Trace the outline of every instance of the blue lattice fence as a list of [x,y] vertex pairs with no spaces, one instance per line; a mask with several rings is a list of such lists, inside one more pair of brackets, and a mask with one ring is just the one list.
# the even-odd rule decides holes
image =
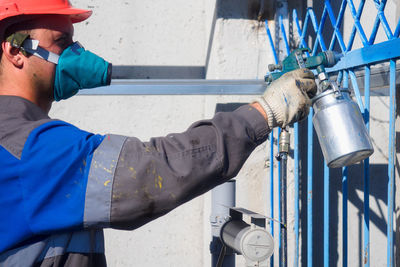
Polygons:
[[[295,9],[292,16],[293,30],[300,47],[309,47],[313,55],[320,51],[337,49],[345,55],[335,67],[326,70],[337,77],[337,82],[344,88],[352,86],[354,95],[362,113],[368,130],[370,126],[370,102],[371,66],[380,63],[387,63],[389,70],[389,95],[390,99],[389,116],[389,138],[387,172],[380,175],[387,177],[387,246],[386,250],[387,266],[394,266],[394,233],[393,228],[395,177],[395,152],[396,142],[395,138],[396,92],[396,59],[400,58],[400,20],[394,26],[389,23],[385,15],[386,0],[374,0],[375,10],[373,14],[368,13],[368,18],[372,19],[372,30],[368,37],[361,19],[367,1],[364,0],[358,1],[358,8],[353,0],[343,0],[336,13],[330,1],[325,1],[319,20],[312,8],[307,9],[302,25]],[[317,245],[323,245],[323,258],[324,266],[329,266],[331,262],[330,250],[332,231],[330,231],[330,179],[330,171],[324,163],[324,185],[323,244],[313,244],[313,186],[315,182],[313,172],[315,167],[312,117],[314,112],[311,110],[307,124],[308,131],[307,142],[307,166],[303,166],[307,171],[307,190],[302,190],[301,194],[307,194],[306,219],[301,225],[307,225],[307,243],[306,255],[301,255],[302,258],[306,258],[307,266],[319,266],[313,260],[313,248]],[[362,262],[363,266],[370,266],[370,255],[374,253],[370,248],[370,234],[369,230],[370,216],[369,196],[370,192],[370,166],[369,159],[365,159],[363,166],[363,190],[364,194],[363,203],[363,235]],[[348,206],[348,189],[349,167],[344,167],[342,171],[342,232],[340,238],[342,239],[341,262],[336,264],[342,266],[356,266],[348,260],[348,253],[352,253],[348,246],[348,220],[347,216]],[[295,214],[295,246],[294,265],[298,267],[300,254],[299,247],[299,227],[300,223],[299,212],[299,144],[299,124],[294,124],[294,166],[295,200],[294,204]],[[289,54],[290,49],[284,22],[285,18],[279,17],[278,27],[280,31],[281,43],[285,46],[278,48]],[[350,14],[352,19],[350,35],[346,41],[343,37],[343,25],[346,14]],[[364,100],[361,94],[355,71],[361,69],[364,74]],[[276,64],[279,61],[271,32],[266,21],[266,28]],[[271,217],[273,217],[274,196],[273,183],[271,181]],[[271,133],[270,139],[271,145],[271,162],[273,159],[274,133]],[[377,38],[378,32],[383,30],[385,36],[384,40],[378,43]],[[361,41],[361,48],[353,49],[356,38]],[[331,36],[326,37],[326,26],[330,26]],[[273,182],[274,173],[271,167],[271,177]],[[310,35],[314,37],[312,42],[308,41]],[[271,224],[271,232],[273,233],[275,227]],[[270,265],[274,265],[273,257]],[[279,237],[279,247],[282,241]],[[279,261],[279,266],[283,265]]]

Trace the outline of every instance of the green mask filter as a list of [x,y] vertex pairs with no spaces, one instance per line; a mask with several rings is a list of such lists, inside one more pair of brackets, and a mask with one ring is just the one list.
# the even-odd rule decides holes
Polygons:
[[54,97],[56,101],[60,101],[62,99],[67,99],[76,94],[81,89],[87,88],[86,89],[109,85],[111,81],[111,63],[106,62],[104,59],[86,50],[77,42],[72,44],[72,45],[65,49],[59,57],[56,69],[54,88]]

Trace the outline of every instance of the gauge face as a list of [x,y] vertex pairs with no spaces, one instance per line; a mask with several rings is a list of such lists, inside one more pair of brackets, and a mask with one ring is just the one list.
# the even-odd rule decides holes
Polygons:
[[255,262],[263,261],[271,257],[274,251],[274,247],[273,238],[270,233],[263,229],[259,228],[255,228],[248,231],[243,237],[241,241],[241,250],[244,257],[252,261],[257,261]]

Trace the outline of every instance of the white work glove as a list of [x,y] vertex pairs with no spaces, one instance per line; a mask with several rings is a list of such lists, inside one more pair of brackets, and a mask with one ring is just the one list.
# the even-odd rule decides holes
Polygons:
[[290,124],[303,119],[308,115],[311,102],[310,98],[311,98],[316,94],[317,88],[314,74],[310,70],[302,68],[304,69],[299,69],[286,73],[269,85],[263,96],[256,100],[263,108],[267,116],[270,129],[278,126],[284,128]]

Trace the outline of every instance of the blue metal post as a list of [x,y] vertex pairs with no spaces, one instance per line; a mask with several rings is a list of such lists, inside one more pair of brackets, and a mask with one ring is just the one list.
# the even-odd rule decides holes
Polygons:
[[[295,245],[294,262],[294,266],[297,267],[299,259],[299,183],[298,185],[299,179],[299,175],[298,171],[299,165],[298,136],[298,123],[294,123],[294,128],[294,172],[295,194],[294,201],[294,208],[295,216],[294,220],[295,236]],[[283,39],[285,47],[286,55],[290,55],[290,49],[282,16],[279,16],[279,22],[281,31],[281,35]],[[282,200],[285,201],[287,200]]]
[[387,201],[388,205],[388,212],[387,235],[387,267],[394,267],[394,258],[393,231],[393,227],[394,187],[395,165],[394,166],[395,154],[395,122],[396,100],[396,63],[393,59],[390,62],[390,110],[389,133],[389,152],[388,181],[388,197]]
[[[307,206],[307,266],[312,267],[313,265],[313,212],[313,170],[313,125],[312,120],[313,114],[313,110],[314,109],[310,108],[310,112],[308,117],[307,128],[308,133],[307,140]],[[315,16],[313,16],[312,9],[308,9],[305,20],[303,26],[303,30],[301,29],[296,9],[293,12],[293,20],[295,24],[300,40],[301,47],[308,47],[304,39],[306,32],[308,23],[311,17],[311,20],[315,29],[317,28]],[[299,130],[295,128],[295,136]],[[294,208],[298,211],[298,206]],[[298,237],[297,229],[295,229]],[[296,242],[296,250],[298,245]],[[298,185],[298,182],[295,184]],[[296,165],[296,159],[295,162]]]
[[308,117],[308,137],[307,142],[308,146],[307,157],[307,212],[307,267],[313,267],[313,246],[312,248],[313,240],[313,125],[312,120],[313,114],[313,110],[314,109],[310,108],[310,113]]
[[[270,136],[270,217],[274,219],[274,135],[273,131],[271,131]],[[273,219],[270,223],[270,232],[273,237],[274,235],[274,224]],[[272,255],[270,259],[270,266],[274,266],[274,256]]]
[[[364,221],[363,225],[364,231],[363,230],[364,235],[363,254],[363,261],[364,267],[370,267],[370,251],[369,228],[369,180],[370,176],[369,171],[369,158],[364,160]],[[370,108],[370,67],[366,65],[365,70],[365,77],[364,96],[365,102],[364,119],[368,132],[370,128],[369,120]]]
[[[271,131],[270,136],[270,217],[274,219],[274,133],[275,132]],[[279,62],[278,56],[275,49],[274,44],[274,43],[271,32],[268,25],[268,21],[266,19],[265,24],[265,26],[269,42],[272,49],[272,53],[274,57],[275,64],[278,64]],[[272,220],[270,226],[271,235],[274,236],[274,223]],[[274,256],[271,256],[270,261],[270,266],[274,266]],[[278,194],[278,205],[280,205],[279,196],[281,194]],[[279,248],[280,246],[280,234],[279,236]],[[280,218],[280,214],[278,213],[279,218]],[[278,137],[279,139],[279,135],[278,133]],[[278,182],[279,184],[279,179]]]
[[329,229],[329,223],[330,225],[329,218],[330,220],[329,211],[329,207],[330,201],[329,196],[330,198],[329,189],[329,169],[327,166],[326,161],[324,161],[324,267],[329,267],[329,250],[330,246]]
[[[343,255],[342,256],[343,260],[342,261],[342,265],[343,267],[347,267],[348,259],[348,167],[344,167],[342,173],[342,193],[343,197],[342,202],[342,242],[343,246],[342,251]],[[348,72],[345,72],[343,76],[343,88],[349,88],[349,85]]]
[[343,267],[347,267],[348,255],[348,202],[348,167],[344,167],[342,171],[342,192],[343,196],[342,203],[342,210],[343,208],[342,215],[342,242],[343,246],[342,251],[343,255],[342,256],[343,260],[342,261],[342,265]]
[[295,123],[294,126],[294,171],[295,201],[294,205],[295,207],[295,219],[294,223],[295,233],[295,253],[294,266],[296,267],[298,266],[299,258],[299,128],[298,123]]
[[[277,174],[278,180],[278,191],[279,193],[277,195],[278,207],[282,206],[281,205],[281,201],[283,201],[281,198],[280,193],[282,189],[281,186],[281,178],[280,180],[281,174],[281,161],[278,161],[278,176]],[[278,242],[279,251],[281,251],[282,243],[282,231],[279,230],[279,244]],[[282,222],[283,213],[282,215],[279,207],[278,210],[278,217],[280,222]],[[277,137],[277,144],[279,144],[280,138],[281,130],[279,127]],[[282,266],[282,262],[280,261],[279,260],[279,265],[280,267]],[[282,225],[279,226],[282,227]]]

